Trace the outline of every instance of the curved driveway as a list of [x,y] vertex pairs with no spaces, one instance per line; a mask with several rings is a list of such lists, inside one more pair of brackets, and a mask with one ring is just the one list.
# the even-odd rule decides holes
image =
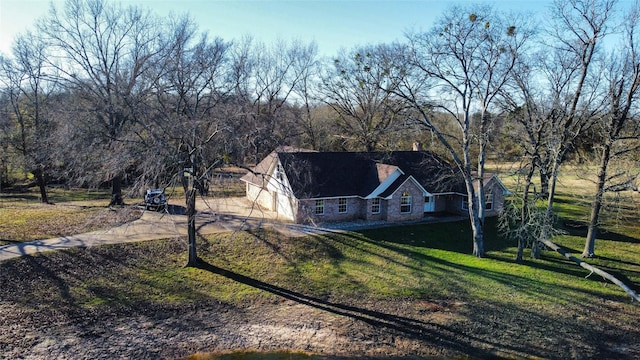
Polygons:
[[[47,251],[82,247],[101,246],[99,245],[162,239],[187,235],[187,218],[184,214],[184,206],[170,205],[170,213],[161,213],[145,211],[140,219],[114,228],[87,233],[50,239],[25,242],[0,246],[0,261]],[[196,224],[201,235],[222,232],[243,230],[265,226],[269,226],[290,236],[304,235],[304,228],[277,222],[277,214],[259,209],[244,198],[206,199],[198,199],[196,207],[198,211]]]

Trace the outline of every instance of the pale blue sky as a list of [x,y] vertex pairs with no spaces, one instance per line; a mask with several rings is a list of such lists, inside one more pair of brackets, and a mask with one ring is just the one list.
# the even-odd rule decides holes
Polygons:
[[[207,30],[213,36],[219,36],[226,40],[238,39],[248,34],[259,40],[270,43],[278,39],[288,40],[297,39],[307,42],[315,40],[322,55],[333,56],[342,48],[349,48],[360,45],[401,40],[407,30],[428,30],[436,19],[450,4],[486,3],[505,10],[521,10],[539,14],[545,11],[552,0],[463,0],[457,1],[435,0],[336,0],[330,1],[308,0],[264,0],[260,1],[230,0],[124,0],[124,4],[132,3],[150,8],[160,15],[189,12],[203,30]],[[7,53],[16,34],[32,26],[35,20],[48,12],[50,0],[0,0],[0,52]],[[53,0],[57,6],[63,5],[64,0]]]

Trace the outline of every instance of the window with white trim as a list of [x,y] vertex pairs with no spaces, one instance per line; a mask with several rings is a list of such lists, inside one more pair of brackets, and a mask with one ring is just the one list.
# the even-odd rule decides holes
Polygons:
[[347,213],[347,198],[339,198],[338,201],[338,213]]
[[315,214],[318,215],[323,215],[324,213],[324,200],[320,199],[322,200],[316,200],[315,203]]
[[401,196],[400,211],[402,213],[411,213],[412,201],[412,197],[409,191],[404,191]]
[[379,214],[381,211],[381,207],[380,198],[373,198],[371,201],[371,210],[372,214]]
[[463,210],[467,210],[469,209],[468,204],[468,196],[463,196],[462,199],[461,207]]
[[485,192],[485,197],[484,195],[485,201],[485,209],[488,210],[492,210],[493,208],[493,194],[491,189],[490,189]]

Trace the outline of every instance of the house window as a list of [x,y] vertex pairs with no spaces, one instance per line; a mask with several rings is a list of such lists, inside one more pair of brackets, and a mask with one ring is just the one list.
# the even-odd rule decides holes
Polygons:
[[339,198],[338,201],[338,212],[341,213],[347,213],[347,199],[345,198]]
[[468,210],[468,196],[463,196],[462,199],[461,208],[464,210]]
[[380,198],[373,198],[371,202],[371,210],[372,214],[379,214],[381,211]]
[[493,208],[493,195],[491,190],[487,190],[485,193],[485,209],[488,210],[492,210]]
[[411,212],[412,200],[411,194],[407,191],[403,191],[401,198],[400,211],[402,213],[409,213]]
[[430,196],[425,196],[424,199],[424,203],[427,204],[431,202],[432,201],[432,197]]
[[282,166],[283,165],[278,164],[276,168],[276,177],[279,181],[283,181],[284,177],[284,170]]
[[315,203],[315,214],[318,215],[323,215],[324,213],[324,200],[316,200]]

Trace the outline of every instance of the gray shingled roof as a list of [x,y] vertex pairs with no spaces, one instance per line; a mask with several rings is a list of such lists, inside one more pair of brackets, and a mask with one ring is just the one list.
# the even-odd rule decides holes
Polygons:
[[276,153],[284,169],[295,196],[300,199],[311,198],[355,196],[365,197],[373,192],[383,180],[378,177],[384,174],[379,169],[378,164],[383,164],[397,166],[404,174],[381,196],[386,196],[390,194],[411,175],[431,194],[455,192],[465,193],[464,183],[456,168],[432,153],[424,151],[401,151],[399,152],[280,152]]

